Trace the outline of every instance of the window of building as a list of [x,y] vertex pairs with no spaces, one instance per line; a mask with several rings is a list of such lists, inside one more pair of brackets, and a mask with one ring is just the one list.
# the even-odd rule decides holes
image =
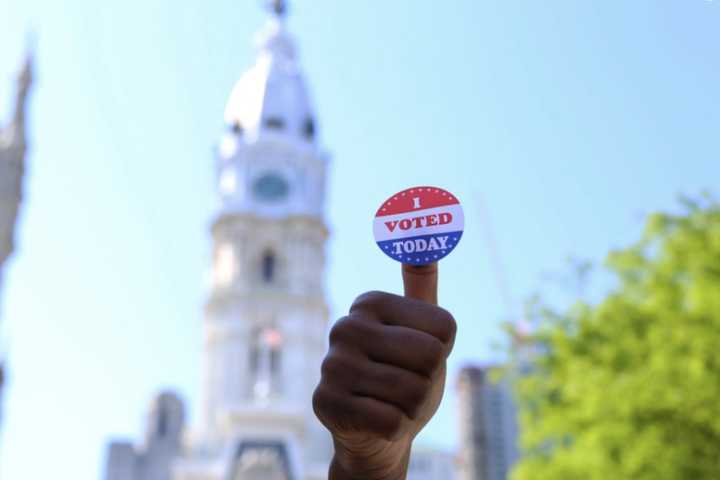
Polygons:
[[266,118],[264,123],[267,128],[270,129],[281,130],[285,128],[285,123],[283,119],[279,117],[270,117]]
[[303,134],[308,140],[312,140],[315,136],[316,128],[314,120],[312,117],[307,117],[303,124]]
[[157,432],[159,437],[165,437],[168,432],[168,412],[166,408],[160,407],[158,414],[158,419]]
[[273,326],[257,327],[253,330],[249,362],[251,377],[253,381],[251,386],[252,390],[252,396],[258,399],[265,399],[280,391],[281,358],[283,339],[282,335],[278,328]]
[[243,131],[243,129],[242,125],[239,120],[235,120],[231,123],[230,128],[233,133],[237,135],[242,135]]
[[276,263],[277,263],[275,254],[271,251],[268,251],[263,254],[261,269],[262,275],[262,280],[266,283],[271,283],[274,281],[276,272]]

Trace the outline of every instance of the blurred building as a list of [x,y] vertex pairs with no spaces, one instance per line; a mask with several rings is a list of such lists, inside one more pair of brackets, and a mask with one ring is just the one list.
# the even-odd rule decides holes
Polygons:
[[494,367],[484,366],[467,366],[459,372],[457,387],[458,391],[460,430],[460,449],[459,453],[460,471],[460,480],[506,480],[511,468],[518,458],[518,437],[517,412],[513,398],[512,388],[507,380],[494,381],[491,374]]
[[171,472],[169,466],[181,453],[181,442],[184,425],[184,407],[178,396],[171,392],[166,392],[159,395],[152,403],[147,421],[146,434],[141,444],[136,446],[129,442],[116,442],[110,445],[106,469],[106,480],[142,479],[153,480],[171,480]]
[[407,480],[453,480],[457,479],[456,454],[445,451],[414,446],[411,457],[408,470]]
[[[7,261],[14,249],[14,244],[17,216],[23,196],[23,179],[25,168],[25,158],[27,149],[26,134],[26,113],[28,96],[33,78],[32,57],[28,55],[18,78],[15,99],[13,116],[9,124],[0,130],[0,301],[4,277],[4,269]],[[0,399],[1,399],[5,376],[4,359],[0,358]],[[0,318],[0,329],[2,324]]]
[[311,403],[312,393],[320,378],[320,365],[326,350],[328,314],[324,283],[328,232],[325,215],[326,173],[329,159],[318,144],[316,116],[300,67],[295,43],[285,27],[285,2],[274,1],[267,26],[257,35],[258,58],[253,66],[243,74],[231,92],[225,111],[226,130],[221,137],[216,160],[218,206],[212,220],[212,283],[205,309],[200,417],[197,425],[181,438],[182,406],[176,396],[162,395],[154,408],[147,437],[141,446],[119,441],[109,446],[106,480],[325,480],[332,451],[331,439],[314,415]]

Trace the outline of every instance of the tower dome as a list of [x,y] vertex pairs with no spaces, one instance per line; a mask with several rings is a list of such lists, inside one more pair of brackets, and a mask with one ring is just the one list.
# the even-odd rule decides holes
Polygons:
[[258,56],[255,64],[241,76],[232,91],[225,110],[225,122],[234,134],[251,141],[265,135],[281,135],[313,143],[316,131],[315,120],[308,93],[298,62],[294,42],[286,30],[282,16],[285,9],[277,9],[275,15],[257,36]]

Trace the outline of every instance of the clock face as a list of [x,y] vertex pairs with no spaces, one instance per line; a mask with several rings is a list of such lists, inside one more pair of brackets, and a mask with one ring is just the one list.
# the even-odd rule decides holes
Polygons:
[[277,202],[286,198],[289,192],[289,185],[286,179],[280,174],[274,172],[270,172],[261,175],[255,180],[252,187],[253,193],[258,200],[269,202]]

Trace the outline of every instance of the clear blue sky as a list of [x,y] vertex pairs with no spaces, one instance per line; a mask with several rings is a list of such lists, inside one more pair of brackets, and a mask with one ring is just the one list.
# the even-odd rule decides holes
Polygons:
[[[293,0],[289,25],[299,42],[302,61],[318,109],[322,142],[333,155],[328,212],[332,231],[328,293],[335,317],[342,314],[356,294],[368,289],[400,290],[398,267],[378,251],[372,240],[370,219],[378,204],[393,192],[417,184],[434,184],[455,192],[466,205],[467,231],[458,249],[442,263],[441,302],[456,315],[461,329],[451,366],[497,358],[491,343],[502,338],[498,326],[507,314],[490,267],[478,202],[487,208],[514,298],[519,300],[541,288],[549,272],[561,270],[569,254],[597,261],[610,249],[628,244],[639,234],[644,213],[675,207],[676,194],[720,189],[720,0],[619,0],[369,1]],[[177,387],[193,407],[197,406],[202,313],[210,243],[207,228],[214,203],[212,149],[222,129],[222,110],[233,83],[255,57],[250,38],[265,20],[259,1],[217,0],[210,2],[155,0],[94,1],[0,0],[0,112],[9,114],[12,80],[29,28],[37,33],[38,87],[32,100],[30,167],[17,253],[8,271],[1,318],[10,335],[12,375],[0,456],[2,480],[53,478],[99,479],[106,441],[115,436],[140,436],[148,400],[160,387]],[[450,394],[422,441],[450,448],[456,444],[455,398]]]

